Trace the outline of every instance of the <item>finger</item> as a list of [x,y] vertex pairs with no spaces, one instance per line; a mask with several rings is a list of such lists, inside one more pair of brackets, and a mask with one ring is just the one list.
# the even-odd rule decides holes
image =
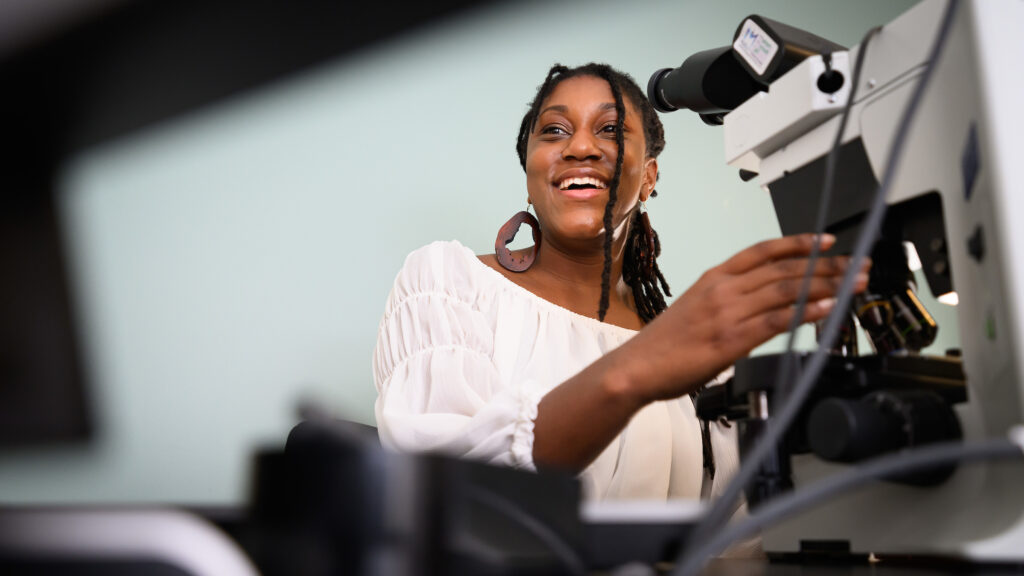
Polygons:
[[[745,302],[748,312],[746,316],[741,316],[741,320],[768,312],[778,308],[790,307],[797,303],[803,283],[803,278],[792,278],[766,285],[744,297]],[[837,294],[842,282],[842,276],[812,278],[809,285],[807,301],[812,302],[832,297]],[[868,275],[865,271],[856,276],[854,287],[855,292],[861,292],[866,289],[868,282]]]
[[[746,341],[742,343],[752,349],[762,344],[773,337],[788,331],[797,311],[792,307],[781,307],[748,318],[737,325],[737,333],[742,335]],[[829,297],[810,302],[804,311],[802,323],[812,323],[824,319],[832,312],[836,302],[834,298]]]
[[[763,241],[739,252],[721,265],[723,271],[732,274],[741,274],[765,263],[784,258],[790,258],[807,256],[811,253],[818,236],[813,234],[801,234]],[[828,234],[820,235],[820,250],[828,250],[835,242],[835,237]]]
[[[750,293],[766,285],[794,278],[803,279],[807,274],[810,260],[805,258],[790,258],[770,262],[756,268],[737,278],[737,287],[740,293]],[[817,258],[811,270],[811,277],[841,277],[846,271],[851,261],[849,257],[843,256]],[[864,262],[861,269],[865,271],[871,266]]]

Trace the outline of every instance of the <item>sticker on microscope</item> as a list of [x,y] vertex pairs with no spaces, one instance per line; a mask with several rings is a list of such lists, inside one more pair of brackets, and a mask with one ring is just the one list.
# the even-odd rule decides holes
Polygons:
[[755,71],[762,76],[778,50],[778,44],[761,28],[752,19],[748,19],[744,22],[741,32],[734,42],[733,47]]

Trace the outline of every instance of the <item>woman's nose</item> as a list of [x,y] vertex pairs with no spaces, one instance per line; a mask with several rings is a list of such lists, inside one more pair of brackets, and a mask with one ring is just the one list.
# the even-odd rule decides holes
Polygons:
[[600,158],[603,154],[594,135],[585,130],[578,130],[569,138],[563,151],[563,158],[580,160],[587,159],[595,159]]

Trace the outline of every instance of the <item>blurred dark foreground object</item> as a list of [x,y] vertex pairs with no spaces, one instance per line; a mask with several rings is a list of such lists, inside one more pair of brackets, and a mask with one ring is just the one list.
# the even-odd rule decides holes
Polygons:
[[571,563],[583,545],[583,533],[578,511],[580,492],[577,480],[568,474],[537,474],[436,455],[402,455],[382,449],[372,428],[342,421],[308,419],[291,430],[284,451],[260,454],[253,492],[249,533],[238,537],[267,575],[326,576],[336,574],[396,575],[517,574],[573,574]]
[[374,427],[317,416],[293,427],[283,447],[256,451],[247,506],[239,509],[103,506],[84,508],[0,507],[0,574],[7,576],[35,575],[186,576],[435,576],[536,576],[593,574],[637,563],[650,567],[673,558],[683,546],[702,507],[696,502],[667,503],[583,502],[579,479],[565,471],[530,472],[439,455],[401,454],[381,447]]
[[85,330],[71,272],[76,264],[60,210],[63,172],[76,158],[98,146],[215,105],[228,106],[229,100],[289,79],[471,9],[496,4],[504,0],[442,0],[404,5],[400,11],[388,3],[216,0],[5,0],[0,4],[0,144],[3,171],[0,184],[0,450],[32,450],[53,445],[89,442],[105,425],[96,419]]

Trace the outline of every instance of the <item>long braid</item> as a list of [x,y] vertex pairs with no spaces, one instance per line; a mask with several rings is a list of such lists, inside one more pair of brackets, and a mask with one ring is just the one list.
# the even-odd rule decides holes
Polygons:
[[[561,81],[572,77],[589,75],[604,79],[611,88],[615,101],[617,115],[616,126],[617,155],[614,176],[609,185],[609,199],[604,211],[604,262],[602,274],[602,288],[598,316],[603,322],[610,301],[611,246],[613,233],[612,216],[620,181],[623,161],[625,108],[622,95],[624,91],[642,115],[647,157],[656,158],[664,148],[664,130],[659,118],[643,92],[631,77],[604,64],[590,63],[570,69],[559,64],[552,66],[522,120],[517,138],[516,149],[521,165],[525,170],[528,139],[535,127],[540,108],[544,101]],[[656,261],[661,249],[660,240],[647,221],[646,215],[637,212],[630,223],[623,269],[623,280],[631,288],[638,314],[644,323],[649,322],[666,308],[665,296],[671,296],[668,285]],[[657,196],[653,189],[650,196]]]
[[656,232],[651,228],[646,214],[636,210],[630,228],[623,268],[623,280],[631,287],[638,315],[644,323],[649,322],[668,307],[663,295],[671,296],[670,289],[657,263],[656,259],[661,250],[660,240]]
[[617,116],[616,123],[616,141],[617,153],[613,178],[609,186],[609,197],[605,207],[603,220],[604,226],[604,260],[603,264],[601,292],[598,315],[599,320],[603,321],[609,306],[610,294],[610,282],[612,258],[613,222],[613,209],[617,200],[617,193],[620,182],[624,156],[624,126],[625,110],[621,91],[617,83],[612,77],[609,68],[603,65],[600,70],[601,75],[608,83],[613,94]]

